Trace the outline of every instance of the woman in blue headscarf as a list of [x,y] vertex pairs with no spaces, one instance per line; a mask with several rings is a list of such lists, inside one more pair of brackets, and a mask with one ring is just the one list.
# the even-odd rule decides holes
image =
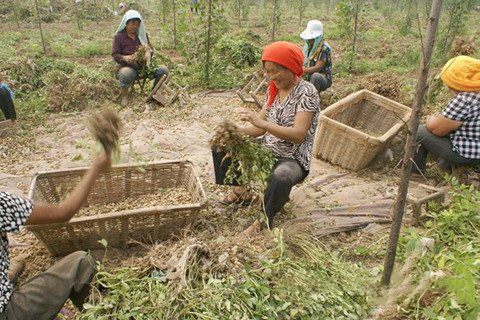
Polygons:
[[304,55],[304,65],[303,63],[304,73],[308,81],[309,81],[314,85],[318,92],[324,91],[332,85],[332,71],[331,48],[324,39],[323,28],[323,23],[317,20],[312,20],[307,23],[307,28],[301,33],[300,37],[305,40],[305,43],[303,51]]
[[[118,63],[119,67],[118,76],[122,90],[121,97],[121,103],[124,107],[128,102],[128,95],[129,89],[133,84],[138,74],[139,67],[136,62],[135,52],[142,46],[147,46],[153,51],[153,47],[150,42],[144,26],[144,21],[140,13],[134,10],[130,10],[125,13],[113,39],[112,52],[113,59]],[[155,78],[154,87],[162,75],[168,75],[168,68],[162,65],[155,73]]]

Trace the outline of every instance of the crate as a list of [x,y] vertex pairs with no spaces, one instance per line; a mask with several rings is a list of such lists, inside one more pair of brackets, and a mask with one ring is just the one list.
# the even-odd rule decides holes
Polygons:
[[356,171],[361,169],[368,165],[373,158],[385,147],[387,142],[396,135],[402,126],[406,125],[411,115],[411,109],[399,103],[367,90],[361,90],[346,97],[330,106],[321,112],[313,150],[314,156],[338,165],[344,168]]
[[[129,241],[134,240],[149,243],[169,238],[195,219],[207,201],[205,193],[199,180],[195,173],[191,162],[178,160],[149,163],[145,165],[117,165],[97,178],[84,206],[102,205],[148,194],[156,193],[162,188],[176,188],[183,187],[187,189],[192,197],[194,203],[163,206],[148,207],[92,216],[73,217],[69,222],[44,225],[31,225],[27,227],[46,247],[52,255],[57,256],[65,255],[78,250],[99,249],[103,247],[98,241],[105,238],[111,247],[125,247]],[[66,193],[77,185],[88,168],[54,171],[39,173],[33,178],[29,194],[29,199],[53,204],[60,203],[62,193]]]

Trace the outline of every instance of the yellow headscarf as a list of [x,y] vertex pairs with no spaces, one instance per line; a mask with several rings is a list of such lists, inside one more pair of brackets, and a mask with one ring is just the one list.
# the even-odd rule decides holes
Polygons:
[[445,85],[455,90],[462,91],[480,91],[480,60],[475,59],[467,56],[458,56],[449,60],[444,66],[442,70],[441,78]]

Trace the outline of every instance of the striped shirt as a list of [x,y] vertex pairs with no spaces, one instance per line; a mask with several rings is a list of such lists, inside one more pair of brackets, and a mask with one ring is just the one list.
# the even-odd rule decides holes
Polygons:
[[296,159],[303,168],[308,171],[310,166],[311,157],[316,128],[317,128],[319,112],[320,112],[318,92],[312,84],[302,79],[281,104],[278,95],[270,108],[267,112],[266,117],[267,121],[285,127],[294,127],[294,123],[297,112],[313,112],[313,117],[310,126],[303,142],[299,144],[289,141],[281,139],[267,132],[263,137],[262,142],[263,145],[273,151],[276,156]]

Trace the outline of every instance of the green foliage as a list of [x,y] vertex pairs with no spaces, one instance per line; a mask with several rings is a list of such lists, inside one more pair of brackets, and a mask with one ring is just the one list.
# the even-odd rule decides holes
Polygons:
[[417,11],[412,7],[414,6],[413,1],[414,0],[408,0],[408,3],[407,10],[402,22],[400,24],[399,29],[399,33],[402,35],[406,35],[410,33],[411,31],[412,23],[414,19],[415,18],[416,18],[415,14],[411,13]]
[[112,315],[117,319],[363,319],[367,316],[368,306],[365,287],[366,270],[357,265],[344,262],[322,248],[322,244],[314,238],[298,236],[291,240],[292,245],[286,244],[281,232],[274,230],[276,247],[264,253],[265,259],[259,266],[246,266],[240,273],[230,272],[219,274],[203,271],[197,260],[188,265],[188,284],[180,289],[175,281],[163,282],[164,270],[153,270],[142,276],[137,268],[124,268],[109,272],[100,264],[93,285],[102,288],[103,294],[95,294],[94,300],[85,305],[80,320],[108,318]]
[[235,38],[229,35],[224,35],[219,41],[216,46],[216,50],[220,55],[222,60],[227,61],[234,65],[235,67],[240,68],[247,66],[252,66],[259,62],[261,55],[261,49],[251,42],[246,39],[242,37]]
[[89,57],[107,55],[111,52],[111,45],[110,43],[102,42],[89,42],[84,45],[78,50],[78,55],[82,57]]
[[[453,188],[450,193],[451,201],[448,207],[443,208],[439,206],[434,207],[428,214],[431,219],[425,225],[428,229],[425,235],[435,240],[435,249],[420,259],[416,266],[420,272],[428,272],[438,270],[443,270],[446,276],[437,280],[434,284],[433,290],[437,292],[434,301],[420,307],[405,309],[403,313],[422,319],[463,319],[476,320],[480,315],[480,271],[479,267],[480,245],[479,233],[480,229],[480,193],[471,186],[460,185],[455,178],[448,178]],[[418,234],[410,233],[402,239],[402,243],[415,243],[419,238]]]
[[447,59],[450,50],[455,37],[464,34],[466,29],[467,17],[469,10],[471,0],[446,0],[444,4],[443,14],[443,21],[440,25],[437,37],[438,37],[436,51],[436,59],[438,59],[442,62]]
[[354,6],[352,0],[342,0],[337,3],[337,5],[335,10],[335,14],[337,18],[337,21],[335,29],[331,34],[337,33],[339,37],[350,36],[353,32],[354,22],[353,24],[354,14]]

